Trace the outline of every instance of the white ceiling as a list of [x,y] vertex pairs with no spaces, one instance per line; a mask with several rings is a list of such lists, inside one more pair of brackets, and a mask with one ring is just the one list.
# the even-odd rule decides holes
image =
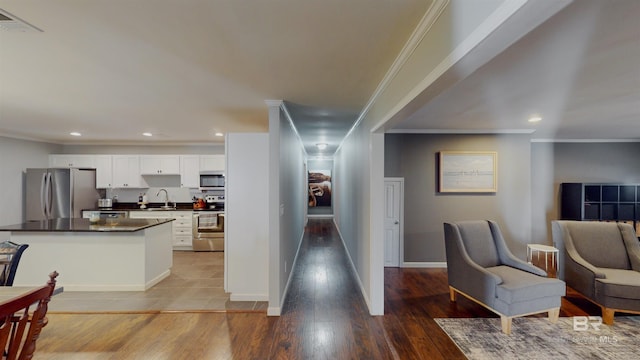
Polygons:
[[[272,1],[240,0],[55,0],[0,0],[0,8],[40,28],[43,32],[26,33],[0,32],[0,134],[65,143],[208,143],[223,140],[212,137],[214,132],[239,132],[268,131],[268,110],[264,100],[282,99],[303,106],[357,114],[369,98],[429,5],[432,0],[276,0]],[[82,138],[70,138],[69,131],[81,131]],[[154,132],[154,138],[142,138],[141,132]]]
[[[640,0],[579,0],[573,2],[462,81],[439,94],[414,114],[396,123],[393,132],[429,132],[526,132],[533,131],[532,139],[578,140],[640,140],[640,19]],[[536,114],[544,119],[539,123],[531,124],[526,120]]]
[[[221,143],[212,133],[267,131],[267,99],[284,99],[311,155],[313,144],[327,141],[333,150],[376,88],[433,0],[180,0],[77,0],[0,0],[0,8],[38,27],[44,32],[0,32],[0,135],[69,144],[144,144]],[[413,115],[397,122],[394,130],[420,132],[534,130],[533,138],[612,139],[640,139],[640,0],[580,0],[574,2],[464,80],[440,93]],[[534,127],[525,121],[534,112],[545,118]],[[78,138],[69,136],[71,130],[84,134]],[[142,137],[142,131],[156,134],[151,138]]]

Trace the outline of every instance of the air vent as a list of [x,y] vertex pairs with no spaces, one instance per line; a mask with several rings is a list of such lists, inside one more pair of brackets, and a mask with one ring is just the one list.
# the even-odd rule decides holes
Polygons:
[[34,26],[2,9],[0,9],[0,31],[9,32],[42,32],[44,31]]

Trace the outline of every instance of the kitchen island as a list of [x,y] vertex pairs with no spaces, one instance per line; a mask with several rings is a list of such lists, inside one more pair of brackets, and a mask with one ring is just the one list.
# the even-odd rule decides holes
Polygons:
[[42,284],[42,279],[55,270],[59,272],[58,285],[64,287],[66,291],[144,291],[169,276],[172,265],[172,236],[171,219],[102,219],[94,224],[88,219],[78,218],[41,221],[31,221],[16,225],[0,226],[0,231],[10,233],[10,240],[15,243],[29,245],[22,255],[14,281],[14,286],[36,286]]

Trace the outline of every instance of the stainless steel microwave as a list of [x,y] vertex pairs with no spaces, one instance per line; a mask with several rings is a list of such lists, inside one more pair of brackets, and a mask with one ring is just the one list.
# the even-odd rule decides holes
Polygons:
[[207,171],[200,173],[200,180],[199,184],[201,189],[206,190],[220,190],[224,189],[225,185],[225,176],[224,172],[220,171]]

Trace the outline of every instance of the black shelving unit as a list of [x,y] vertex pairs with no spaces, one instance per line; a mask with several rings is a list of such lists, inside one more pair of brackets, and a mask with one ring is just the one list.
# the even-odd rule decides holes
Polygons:
[[587,183],[562,183],[560,190],[561,205],[560,218],[564,220],[595,221],[610,221],[625,222],[634,225],[636,232],[640,234],[640,184],[609,184]]

